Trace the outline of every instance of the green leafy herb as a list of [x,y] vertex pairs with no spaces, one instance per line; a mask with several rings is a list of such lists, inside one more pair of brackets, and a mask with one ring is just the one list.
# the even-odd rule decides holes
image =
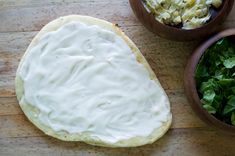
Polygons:
[[214,114],[216,113],[216,109],[212,106],[207,104],[205,104],[204,103],[203,108],[205,108],[209,113]]
[[215,94],[214,90],[208,90],[206,91],[205,91],[203,95],[203,99],[202,100],[206,103],[212,104],[214,100],[215,96]]
[[227,103],[227,104],[224,109],[223,114],[226,115],[233,112],[234,110],[235,112],[235,96],[232,96]]
[[233,112],[231,116],[231,121],[232,125],[235,125],[235,113]]
[[230,69],[234,67],[235,65],[235,57],[230,57],[232,58],[229,58],[225,60],[224,61],[223,63],[225,67]]
[[198,64],[195,72],[195,76],[198,92],[200,97],[203,104],[203,108],[204,108],[211,114],[212,114],[220,120],[232,125],[235,125],[235,46],[226,38],[220,40],[209,48],[207,50],[201,58]]

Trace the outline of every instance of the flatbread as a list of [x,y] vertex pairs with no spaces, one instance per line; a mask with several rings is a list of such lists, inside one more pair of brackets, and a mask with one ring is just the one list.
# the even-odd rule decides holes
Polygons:
[[[31,105],[22,102],[22,97],[24,94],[24,83],[22,79],[19,75],[19,71],[20,71],[22,67],[22,63],[23,63],[27,55],[32,48],[38,44],[40,38],[45,34],[49,32],[54,31],[58,29],[62,26],[72,21],[79,21],[85,23],[89,25],[97,25],[113,32],[120,36],[128,45],[131,49],[134,54],[135,54],[137,61],[144,65],[144,67],[149,71],[149,77],[153,80],[160,86],[161,86],[157,78],[147,62],[139,50],[136,46],[118,27],[113,24],[106,21],[91,17],[87,16],[75,15],[68,15],[70,16],[61,17],[49,23],[41,29],[41,31],[36,35],[27,49],[24,55],[21,60],[16,74],[15,85],[17,98],[22,109],[24,113],[30,121],[46,134],[53,137],[66,141],[81,141],[89,144],[94,145],[109,147],[132,147],[139,146],[152,143],[158,139],[166,133],[170,126],[172,121],[172,116],[170,114],[167,122],[163,123],[161,127],[154,130],[149,136],[145,137],[136,137],[125,140],[121,140],[115,143],[112,143],[89,136],[89,134],[70,134],[64,131],[56,132],[51,128],[45,125],[39,121],[36,114],[38,114],[38,110]],[[166,94],[164,96],[168,97]]]

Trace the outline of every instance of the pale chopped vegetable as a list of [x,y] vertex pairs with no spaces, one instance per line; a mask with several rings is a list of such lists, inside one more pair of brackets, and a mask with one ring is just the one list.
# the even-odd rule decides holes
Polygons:
[[211,15],[209,11],[210,7],[213,7],[218,8],[222,5],[222,0],[145,0],[146,6],[148,10],[149,11],[155,15],[156,20],[157,20],[162,23],[173,26],[181,24],[183,29],[192,29],[197,28],[201,26],[207,22],[210,19]]

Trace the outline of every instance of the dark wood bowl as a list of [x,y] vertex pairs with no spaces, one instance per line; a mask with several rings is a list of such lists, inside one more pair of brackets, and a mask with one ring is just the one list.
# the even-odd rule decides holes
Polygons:
[[166,38],[171,40],[182,41],[188,41],[198,39],[202,39],[216,32],[220,29],[222,23],[228,15],[231,10],[233,6],[234,0],[223,0],[223,4],[222,5],[218,10],[213,12],[212,15],[212,19],[204,25],[199,28],[194,29],[190,30],[186,30],[179,28],[178,28],[171,26],[166,25],[159,22],[155,19],[154,15],[148,12],[145,7],[144,4],[143,0],[129,0],[131,6],[133,11],[142,24],[151,31],[161,37]]
[[228,37],[230,41],[232,41],[235,45],[235,28],[233,29],[228,29],[223,31],[212,37],[199,46],[193,53],[189,59],[185,70],[184,78],[184,82],[185,92],[188,99],[190,103],[192,108],[195,112],[203,121],[216,128],[223,131],[228,132],[235,134],[235,126],[230,125],[223,122],[219,120],[212,115],[207,112],[202,106],[196,87],[195,72],[197,65],[201,57],[205,51],[208,48],[219,40],[225,37]]

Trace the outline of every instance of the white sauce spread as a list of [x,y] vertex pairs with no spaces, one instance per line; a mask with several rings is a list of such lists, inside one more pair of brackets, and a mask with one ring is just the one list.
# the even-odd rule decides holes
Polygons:
[[135,56],[124,40],[113,32],[100,27],[96,25],[89,25],[79,22],[71,22],[54,31],[47,33],[41,38],[39,43],[29,51],[19,71],[20,76],[24,82],[24,95],[22,99],[24,102],[33,106],[39,110],[38,118],[40,122],[56,131],[65,131],[69,133],[87,133],[92,136],[108,142],[114,143],[120,140],[127,139],[138,136],[148,136],[157,128],[158,128],[171,117],[169,103],[164,91],[155,81],[150,79],[148,71],[142,64],[138,63]]

